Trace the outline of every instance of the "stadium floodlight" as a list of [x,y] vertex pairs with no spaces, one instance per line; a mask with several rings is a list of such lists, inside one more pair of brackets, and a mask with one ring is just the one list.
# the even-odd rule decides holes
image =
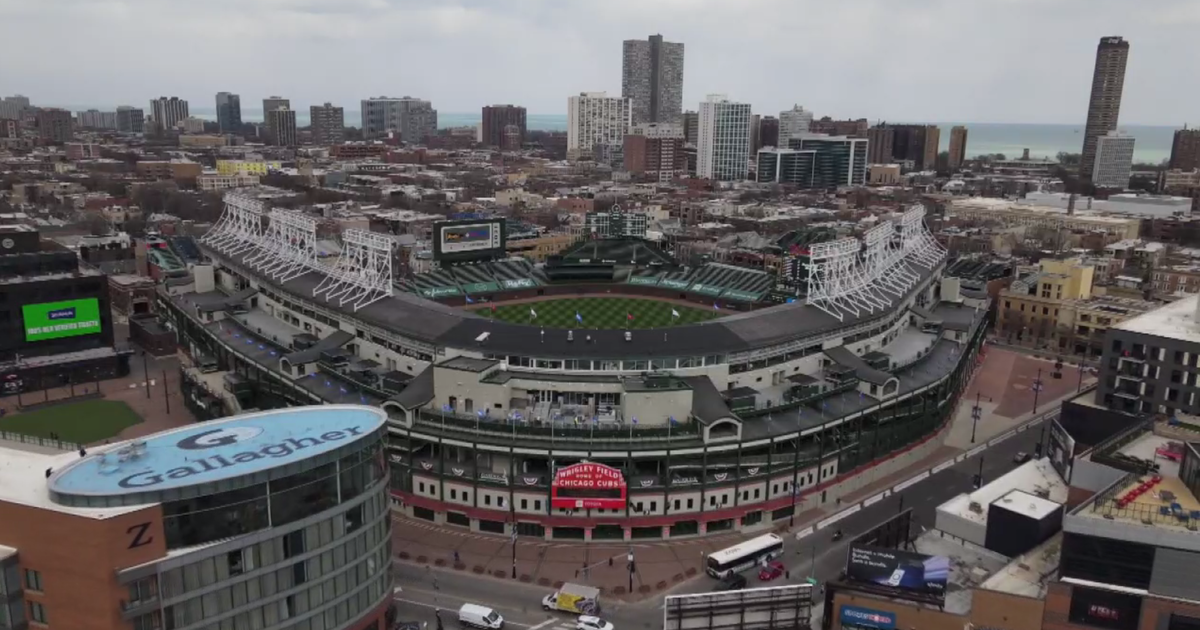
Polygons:
[[238,254],[261,247],[263,238],[263,224],[262,220],[264,207],[262,202],[240,191],[235,191],[225,195],[224,200],[225,204],[223,214],[217,225],[202,239],[203,243],[217,250],[230,255]]
[[923,206],[918,205],[903,213],[900,222],[900,232],[906,258],[916,264],[929,269],[934,268],[945,259],[946,251],[933,237],[924,223],[925,210]]
[[362,230],[348,229],[342,235],[343,245],[338,259],[331,268],[327,270],[328,275],[313,290],[314,297],[323,297],[328,302],[350,307],[355,311],[392,294],[393,280],[392,275],[392,254],[393,240],[388,236]]
[[272,210],[269,215],[270,223],[263,239],[263,248],[254,257],[246,259],[246,264],[259,267],[264,274],[280,281],[289,280],[317,268],[316,241],[316,221],[299,213],[285,210]]

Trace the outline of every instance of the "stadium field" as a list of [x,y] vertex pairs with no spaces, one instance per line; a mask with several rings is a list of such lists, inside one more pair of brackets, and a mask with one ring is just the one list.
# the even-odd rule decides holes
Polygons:
[[[594,297],[590,298],[576,298],[504,305],[496,304],[494,312],[490,306],[473,309],[479,315],[513,323],[537,325],[550,328],[603,329],[638,329],[661,328],[709,320],[721,316],[722,312],[715,309],[696,308],[648,299],[617,297]],[[672,311],[677,312],[679,316],[675,317]]]

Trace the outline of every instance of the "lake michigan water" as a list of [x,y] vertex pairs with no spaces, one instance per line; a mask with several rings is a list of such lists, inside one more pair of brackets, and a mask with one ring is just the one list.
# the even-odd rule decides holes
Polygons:
[[[938,122],[941,132],[941,150],[947,150],[951,127],[961,124],[968,128],[967,156],[1002,153],[1009,157],[1020,156],[1024,149],[1029,149],[1031,156],[1054,158],[1058,152],[1081,153],[1083,125],[974,123]],[[1134,162],[1157,164],[1169,158],[1175,128],[1168,126],[1124,125],[1118,129],[1136,138]],[[532,130],[565,131],[568,117],[564,114],[531,114],[527,114],[527,127]],[[480,122],[481,114],[477,112],[439,112],[439,127],[473,126]],[[191,107],[191,115],[215,121],[215,108]],[[262,122],[262,111],[243,107],[243,119],[248,122]],[[344,113],[346,124],[357,125],[360,119],[360,111],[347,109]],[[308,108],[297,109],[297,125],[304,126],[309,124]],[[90,107],[65,107],[73,111],[83,111]],[[103,111],[113,108],[95,107]]]

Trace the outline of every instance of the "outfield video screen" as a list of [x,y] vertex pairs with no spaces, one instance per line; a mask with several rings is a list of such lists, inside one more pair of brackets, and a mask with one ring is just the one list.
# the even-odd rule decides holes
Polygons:
[[944,596],[950,574],[950,562],[947,556],[931,556],[895,549],[864,546],[851,546],[847,565],[847,577],[851,580],[938,596]]
[[32,342],[101,333],[102,327],[99,301],[95,298],[81,299],[39,304],[23,305],[22,310],[25,332],[25,341]]
[[439,222],[434,224],[434,255],[436,260],[453,259],[463,260],[475,258],[485,258],[503,255],[505,246],[505,226],[504,219],[488,219]]

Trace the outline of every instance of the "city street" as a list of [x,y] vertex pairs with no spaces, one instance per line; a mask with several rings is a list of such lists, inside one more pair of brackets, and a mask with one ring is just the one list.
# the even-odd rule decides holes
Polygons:
[[[1032,453],[1041,433],[1040,423],[998,445],[909,487],[897,494],[847,517],[830,530],[824,530],[799,542],[788,540],[785,560],[791,579],[776,580],[774,584],[802,582],[813,571],[813,549],[817,549],[815,575],[820,582],[836,578],[843,567],[849,541],[897,512],[901,507],[913,509],[915,522],[932,529],[936,506],[972,488],[972,475],[979,472],[981,458],[984,484],[1015,468],[1013,460],[1018,452]],[[460,572],[398,562],[394,566],[398,591],[396,595],[401,620],[428,622],[428,630],[436,630],[435,610],[441,607],[444,627],[460,627],[455,617],[458,607],[467,602],[494,607],[513,627],[543,630],[566,630],[574,625],[570,615],[544,612],[540,607],[540,600],[550,589],[504,580],[476,576]],[[631,628],[646,629],[660,627],[662,595],[637,603],[602,601],[603,615],[619,629]],[[672,590],[676,593],[709,591],[714,581],[702,574]],[[830,540],[832,529],[841,528],[846,536],[836,544]],[[746,572],[751,586],[759,584],[753,572]]]

